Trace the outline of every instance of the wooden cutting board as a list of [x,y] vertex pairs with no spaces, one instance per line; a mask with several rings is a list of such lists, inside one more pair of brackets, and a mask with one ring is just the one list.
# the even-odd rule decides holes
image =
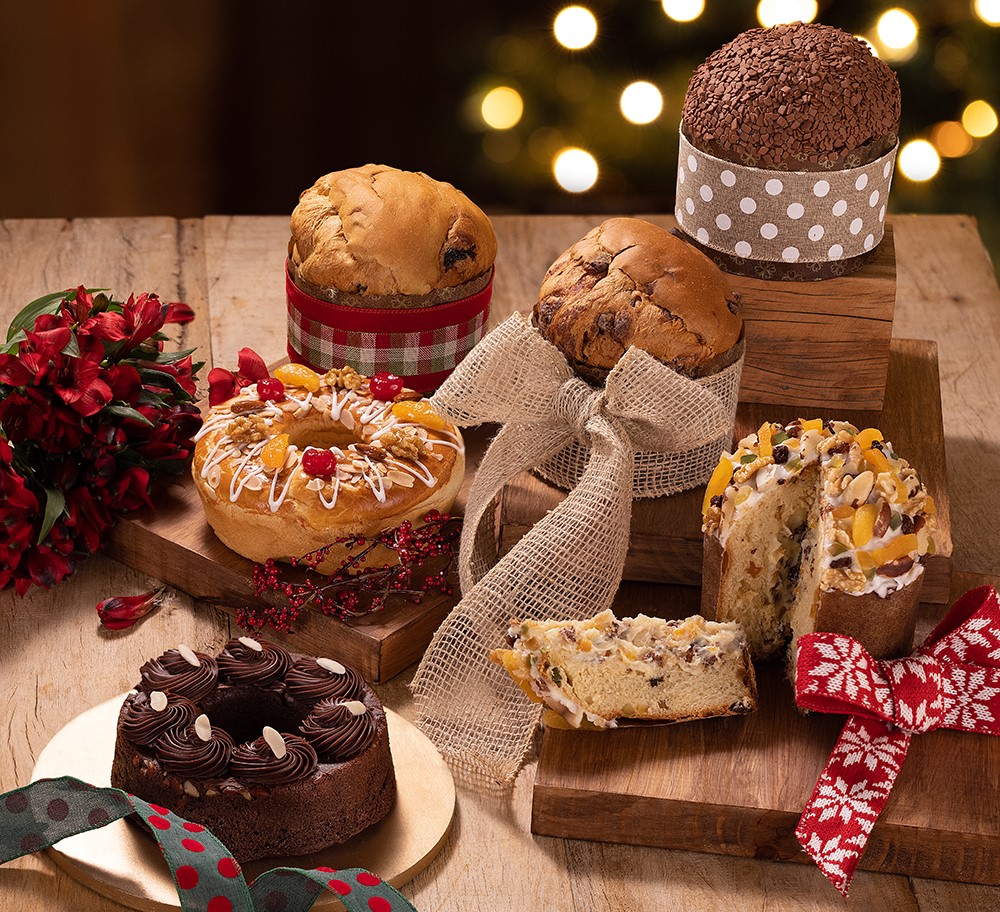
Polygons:
[[[186,474],[156,496],[156,511],[129,515],[114,526],[107,554],[124,564],[233,614],[246,605],[278,603],[254,595],[252,583],[253,563],[228,549],[217,539],[207,523],[193,481]],[[368,679],[380,684],[420,659],[432,635],[459,597],[455,594],[430,593],[419,605],[394,596],[384,611],[340,621],[325,616],[314,610],[304,609],[291,634],[283,635],[267,628],[264,636],[306,653],[332,656],[355,667]],[[465,432],[467,472],[454,512],[461,513],[489,432],[481,428]]]
[[[734,440],[755,431],[767,420],[785,423],[802,416],[849,420],[859,428],[878,426],[901,454],[915,465],[937,504],[936,554],[928,558],[922,590],[922,600],[936,604],[948,601],[952,563],[952,536],[936,343],[922,340],[892,339],[884,406],[880,412],[847,410],[803,410],[796,406],[777,406],[743,403],[738,408]],[[702,561],[701,507],[705,487],[668,497],[638,500],[633,505],[630,545],[623,578],[700,586]],[[540,519],[566,496],[565,492],[526,471],[505,489],[500,511],[500,551],[504,554]],[[849,364],[844,366],[841,383],[853,383]]]
[[[821,714],[799,715],[780,665],[758,666],[759,709],[749,716],[603,732],[545,730],[533,792],[532,831],[537,834],[787,861],[810,862],[794,837],[794,828],[843,725],[844,717]],[[984,884],[1000,883],[1000,738],[941,730],[913,737],[905,763],[860,863],[863,869]],[[652,591],[662,592],[663,616],[683,616],[698,611],[698,589],[633,584],[624,587],[615,611],[622,617],[644,607]],[[955,572],[952,598],[978,585],[1000,585],[999,579]],[[925,606],[917,638],[921,642],[945,610],[940,606]]]

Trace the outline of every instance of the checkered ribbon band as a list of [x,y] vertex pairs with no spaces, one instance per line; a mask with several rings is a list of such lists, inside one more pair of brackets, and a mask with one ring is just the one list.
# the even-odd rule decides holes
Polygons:
[[795,686],[797,704],[809,710],[850,715],[799,821],[795,836],[823,873],[845,896],[870,834],[885,805],[907,753],[912,736],[941,727],[981,734],[1000,735],[1000,604],[995,588],[982,586],[962,596],[920,648],[907,658],[876,662],[855,639],[832,633],[807,634],[799,640]]
[[239,865],[224,846],[206,827],[187,821],[165,808],[151,804],[119,789],[96,787],[71,777],[42,780],[0,795],[0,863],[44,849],[67,837],[98,828],[134,814],[155,839],[170,870],[183,912],[306,912],[324,890],[335,893],[348,912],[417,912],[401,893],[370,872],[357,868],[336,870],[330,869],[271,868],[248,886]]
[[304,364],[320,372],[336,367],[351,366],[367,377],[385,371],[400,376],[408,388],[423,392],[435,390],[484,335],[494,278],[477,294],[452,302],[421,308],[395,310],[344,306],[321,300],[306,294],[295,285],[286,268],[286,283],[288,322],[288,354],[292,361]]

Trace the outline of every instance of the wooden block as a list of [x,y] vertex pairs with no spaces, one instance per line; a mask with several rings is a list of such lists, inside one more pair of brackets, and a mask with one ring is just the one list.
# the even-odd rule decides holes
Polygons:
[[885,392],[896,295],[896,261],[892,226],[887,224],[884,238],[871,262],[852,275],[815,282],[791,282],[729,275],[733,288],[740,293],[744,310],[747,350],[741,382],[740,401],[779,404],[829,411],[836,409],[881,410]]
[[[606,732],[545,730],[534,788],[531,831],[538,834],[786,861],[809,862],[794,836],[794,828],[843,725],[843,716],[821,714],[799,715],[780,664],[758,665],[760,708],[750,716],[662,726],[624,728]],[[915,736],[894,789],[860,862],[863,869],[985,884],[1000,884],[1000,794],[994,786],[1000,776],[1000,739],[946,730]],[[667,615],[682,616],[698,609],[698,590],[669,586],[660,602]],[[648,607],[648,586],[635,595],[627,585],[616,610],[620,617]],[[996,578],[956,573],[953,598],[978,585],[1000,584]],[[942,613],[939,606],[925,606],[917,636],[922,640]]]
[[[254,595],[252,583],[253,563],[228,549],[215,536],[207,522],[193,481],[186,475],[155,497],[156,511],[126,516],[114,526],[107,553],[122,563],[221,608],[234,617],[242,606],[280,604],[273,593],[262,599]],[[384,611],[339,621],[306,606],[290,634],[281,635],[268,628],[265,636],[307,653],[333,656],[357,668],[367,678],[377,683],[389,680],[421,657],[432,635],[458,598],[457,585],[455,594],[431,593],[418,605],[401,598],[392,598]],[[474,430],[466,433],[468,471],[454,511],[460,514],[488,433]]]
[[[937,503],[936,553],[927,559],[921,599],[939,604],[948,600],[952,562],[952,537],[936,344],[930,341],[893,339],[885,405],[881,412],[825,409],[818,412],[822,417],[849,420],[859,427],[879,427],[902,455],[914,463]],[[636,500],[633,504],[629,550],[623,578],[700,586],[702,561],[701,507],[704,487],[669,497]],[[565,492],[525,471],[505,489],[500,510],[500,551],[505,554],[540,519],[566,496]],[[755,431],[767,420],[786,423],[798,417],[813,417],[817,412],[796,407],[741,403],[738,409],[734,440]]]

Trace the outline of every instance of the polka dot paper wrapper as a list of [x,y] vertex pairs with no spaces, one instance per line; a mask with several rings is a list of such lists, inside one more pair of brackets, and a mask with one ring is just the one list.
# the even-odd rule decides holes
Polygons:
[[335,893],[349,912],[415,912],[414,908],[399,892],[372,873],[358,868],[344,870],[283,868],[270,869],[248,886],[240,867],[223,844],[207,828],[182,818],[163,807],[148,803],[121,790],[90,785],[72,777],[38,780],[31,785],[0,795],[0,863],[44,849],[65,838],[107,825],[132,814],[153,835],[169,867],[183,912],[306,912],[324,890]]
[[815,280],[853,273],[872,257],[883,236],[886,211],[897,146],[881,157],[855,168],[824,171],[781,171],[750,167],[713,156],[693,146],[680,131],[675,217],[682,231],[726,272],[769,279]]

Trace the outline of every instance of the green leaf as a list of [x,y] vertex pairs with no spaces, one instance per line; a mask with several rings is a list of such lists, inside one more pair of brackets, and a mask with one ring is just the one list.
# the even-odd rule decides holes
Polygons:
[[144,386],[152,386],[171,391],[176,399],[180,401],[186,401],[192,398],[174,376],[165,372],[139,366],[137,369]]
[[772,444],[781,444],[789,439],[789,435],[783,431],[780,431],[772,437]]
[[46,498],[45,511],[37,542],[40,545],[45,539],[56,521],[65,509],[65,496],[61,491],[51,488],[45,488]]
[[18,332],[33,328],[36,318],[44,314],[54,314],[58,312],[67,297],[67,292],[62,291],[48,294],[34,300],[24,307],[13,319],[8,330],[7,337],[9,343]]
[[80,357],[80,350],[78,341],[75,335],[71,335],[69,340],[62,350],[62,353],[71,357]]
[[757,455],[750,453],[752,454],[747,454],[741,457],[740,462],[745,465],[754,462],[758,457]]
[[191,348],[183,350],[170,352],[160,352],[153,363],[164,364],[172,363],[179,361],[195,352],[198,348]]
[[129,418],[138,421],[143,424],[152,426],[152,422],[141,413],[134,409],[124,404],[113,403],[106,406],[104,411],[123,418]]
[[16,351],[20,343],[27,338],[24,330],[19,330],[2,346],[0,346],[0,353],[5,354],[10,354]]

